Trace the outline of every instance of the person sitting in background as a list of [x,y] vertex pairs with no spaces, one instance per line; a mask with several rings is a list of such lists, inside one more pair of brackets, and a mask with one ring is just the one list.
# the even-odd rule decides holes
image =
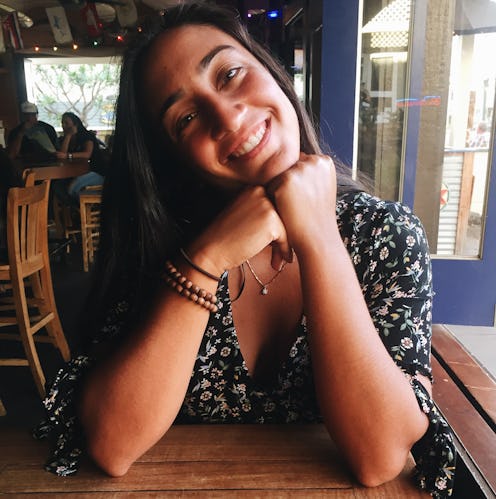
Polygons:
[[9,135],[7,143],[7,153],[11,159],[19,159],[26,163],[44,162],[54,160],[57,147],[57,134],[53,126],[38,119],[38,109],[36,105],[30,102],[23,102],[21,105],[22,123],[12,130]]
[[56,154],[58,159],[87,159],[90,164],[90,172],[69,180],[62,180],[55,182],[54,189],[60,199],[67,204],[79,203],[79,194],[85,187],[102,185],[104,180],[104,164],[102,152],[98,140],[94,134],[85,128],[80,118],[72,112],[67,112],[62,115],[62,127],[64,133],[60,141],[60,149]]
[[469,142],[469,147],[476,148],[486,148],[489,146],[490,138],[490,133],[488,130],[488,125],[484,122],[480,122],[477,127],[475,133],[473,133],[471,138]]

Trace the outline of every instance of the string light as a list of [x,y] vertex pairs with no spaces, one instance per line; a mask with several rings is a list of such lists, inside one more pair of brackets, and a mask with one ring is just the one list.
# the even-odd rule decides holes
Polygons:
[[72,48],[74,49],[72,50],[76,50],[78,49],[78,45],[77,43],[73,43]]
[[53,51],[57,51],[58,49],[58,47],[57,46],[53,46]]
[[35,46],[34,48],[35,52],[39,52],[40,51],[40,47],[39,46]]

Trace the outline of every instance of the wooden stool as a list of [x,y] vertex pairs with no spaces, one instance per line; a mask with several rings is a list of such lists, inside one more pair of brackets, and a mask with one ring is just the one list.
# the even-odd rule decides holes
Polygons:
[[[48,193],[48,183],[44,182],[36,186],[10,189],[8,194],[7,213],[7,237],[9,262],[0,266],[0,281],[5,282],[4,290],[8,291],[11,287],[12,297],[7,293],[0,299],[2,312],[15,311],[15,315],[0,316],[0,326],[17,326],[18,332],[0,334],[0,339],[22,341],[25,358],[0,358],[0,366],[30,366],[40,396],[45,397],[45,378],[35,346],[35,341],[51,343],[59,350],[64,360],[70,360],[70,351],[62,329],[54,298],[48,250],[47,217]],[[37,334],[43,329],[47,330],[45,335]],[[26,293],[26,287],[30,287],[29,297]]]
[[81,236],[82,242],[83,264],[84,271],[88,272],[90,263],[93,263],[95,254],[98,246],[100,231],[100,213],[102,197],[102,193],[101,186],[90,186],[81,191],[80,196]]

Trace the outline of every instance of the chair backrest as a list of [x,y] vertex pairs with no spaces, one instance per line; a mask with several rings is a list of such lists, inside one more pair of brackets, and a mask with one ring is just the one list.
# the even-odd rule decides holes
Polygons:
[[36,175],[36,173],[31,169],[25,169],[23,172],[22,176],[24,183],[25,186],[27,187],[35,185]]
[[40,184],[28,187],[11,188],[8,193],[7,212],[7,234],[9,263],[12,267],[27,268],[28,273],[48,264],[47,210],[49,186],[46,181]]

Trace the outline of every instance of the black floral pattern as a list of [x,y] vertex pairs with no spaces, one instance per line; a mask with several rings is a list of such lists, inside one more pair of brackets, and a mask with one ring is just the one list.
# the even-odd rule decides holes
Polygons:
[[[406,207],[398,203],[383,201],[362,192],[344,195],[337,203],[337,218],[342,238],[348,250],[377,331],[391,356],[408,378],[422,411],[429,417],[429,430],[414,447],[417,483],[437,498],[451,496],[454,479],[456,454],[450,429],[422,384],[415,377],[419,374],[432,378],[430,363],[432,281],[429,250],[421,223]],[[301,321],[299,334],[271,386],[260,386],[250,376],[240,350],[229,297],[227,273],[222,278],[217,291],[219,310],[211,315],[199,350],[187,393],[177,418],[178,422],[230,423],[307,422],[321,421],[314,388],[305,316]],[[46,469],[60,475],[69,475],[77,470],[79,458],[84,449],[83,435],[74,410],[78,384],[93,360],[86,356],[80,356],[70,362],[58,374],[45,401],[48,420],[38,428],[38,438],[53,432],[57,435],[55,451],[46,465]],[[125,303],[120,303],[94,342],[104,341],[117,335],[125,321],[127,308]]]

